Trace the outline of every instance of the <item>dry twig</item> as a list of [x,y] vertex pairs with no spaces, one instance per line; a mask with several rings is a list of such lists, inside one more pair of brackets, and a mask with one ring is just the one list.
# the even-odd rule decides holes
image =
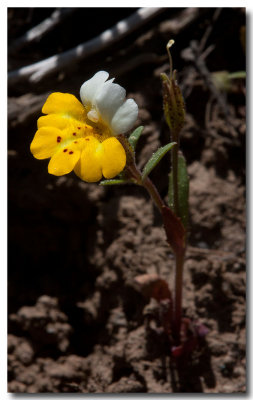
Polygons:
[[61,9],[57,9],[52,13],[50,17],[46,19],[39,24],[28,31],[22,36],[14,41],[9,47],[9,53],[12,54],[22,49],[32,43],[38,41],[49,32],[54,29],[57,25],[61,23],[74,12],[74,8],[63,8]]
[[37,83],[50,74],[57,72],[76,63],[85,57],[88,57],[100,51],[101,51],[120,40],[142,26],[164,10],[163,8],[150,8],[141,8],[129,17],[119,22],[113,27],[105,31],[96,37],[78,46],[59,55],[55,55],[46,59],[28,66],[23,67],[17,70],[10,72],[8,77],[10,87],[20,82],[28,80],[31,83]]
[[[11,97],[9,100],[8,112],[9,111],[8,119],[11,126],[16,126],[23,123],[31,117],[35,112],[39,112],[45,99],[47,94],[40,96],[31,93],[29,96],[25,95],[18,98],[18,99]],[[167,60],[167,54],[160,56],[154,53],[146,52],[130,58],[127,53],[121,60],[117,60],[117,67],[115,64],[115,59],[110,68],[112,75],[115,68],[117,68],[117,75],[119,76],[128,72],[142,65],[151,63],[154,64],[161,64]],[[172,19],[161,22],[159,26],[159,30],[164,34],[169,35],[175,35],[181,32],[197,19],[202,11],[196,8],[188,8],[182,10],[175,16]],[[144,37],[148,36],[147,40],[151,40],[154,34],[154,29],[158,28],[156,27],[141,35],[135,42],[135,47],[138,43],[142,43]],[[26,78],[22,76],[20,83],[25,82]]]

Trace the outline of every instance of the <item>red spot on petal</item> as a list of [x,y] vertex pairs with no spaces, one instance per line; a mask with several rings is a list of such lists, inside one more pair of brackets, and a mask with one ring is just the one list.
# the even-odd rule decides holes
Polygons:
[[89,138],[85,138],[86,142],[87,141],[91,140]]
[[62,138],[59,136],[57,138],[57,142],[60,143]]
[[69,151],[69,154],[73,154],[73,151]]
[[79,142],[78,141],[74,141],[75,144]]
[[76,128],[80,130],[81,128],[82,127],[78,127]]
[[64,149],[63,152],[67,152],[68,149]]
[[73,132],[73,136],[76,136],[76,132]]

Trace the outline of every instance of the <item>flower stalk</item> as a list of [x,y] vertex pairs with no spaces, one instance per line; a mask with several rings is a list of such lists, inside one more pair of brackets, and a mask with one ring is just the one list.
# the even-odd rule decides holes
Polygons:
[[[123,135],[119,135],[118,139],[125,150],[127,156],[126,173],[127,177],[134,181],[137,184],[144,187],[148,192],[152,200],[160,212],[163,219],[163,222],[168,242],[172,247],[175,254],[176,266],[175,289],[174,307],[172,311],[172,319],[170,322],[175,341],[178,345],[180,338],[180,332],[182,312],[181,313],[182,305],[182,281],[185,246],[184,236],[185,232],[180,220],[175,213],[172,212],[162,199],[156,187],[152,181],[147,175],[143,179],[143,175],[136,165],[133,151],[132,151],[128,141]],[[174,153],[178,156],[178,150]],[[173,149],[173,151],[176,147],[176,144]],[[176,182],[178,180],[174,178]]]
[[[171,140],[177,144],[172,149],[172,158],[171,179],[172,187],[170,190],[171,198],[169,199],[169,203],[174,213],[182,221],[181,209],[182,209],[179,199],[179,183],[180,179],[179,174],[179,145],[180,139],[179,135],[184,123],[185,112],[184,107],[184,100],[176,80],[176,71],[173,71],[172,57],[170,51],[170,47],[175,43],[172,39],[167,46],[170,64],[170,71],[169,78],[164,72],[161,76],[163,87],[163,103],[165,119],[170,129],[171,136]],[[173,321],[173,328],[175,341],[180,343],[180,334],[182,314],[182,299],[183,277],[183,270],[185,250],[185,230],[183,236],[184,234],[183,246],[174,248],[175,258],[175,283],[174,298]],[[188,213],[188,209],[183,211]],[[188,198],[186,202],[188,204]]]
[[182,319],[182,299],[183,277],[184,256],[184,252],[180,253],[175,254],[176,267],[175,286],[174,310],[173,311],[173,322],[174,334],[176,342],[179,344],[180,340],[181,321]]
[[149,177],[147,177],[142,183],[143,186],[148,192],[153,201],[159,210],[162,215],[162,211],[165,204],[164,203],[160,196],[156,187],[153,183]]

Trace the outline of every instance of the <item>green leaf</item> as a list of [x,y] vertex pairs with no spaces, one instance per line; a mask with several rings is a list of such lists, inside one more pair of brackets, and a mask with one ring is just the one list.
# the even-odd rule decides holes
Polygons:
[[238,72],[229,73],[228,76],[229,79],[241,79],[246,78],[246,71],[236,71]]
[[137,143],[144,128],[143,126],[140,126],[134,130],[129,137],[128,140],[130,144],[133,148],[135,150]]
[[161,160],[168,151],[172,149],[172,148],[176,143],[177,142],[172,142],[160,148],[154,153],[145,166],[143,170],[142,177],[143,180],[148,176],[153,169]]
[[[187,227],[188,223],[188,219],[189,207],[188,203],[189,191],[189,178],[187,172],[187,168],[185,159],[183,155],[179,153],[178,158],[178,192],[179,212],[179,216],[185,228]],[[169,182],[168,201],[168,206],[174,210],[173,182],[173,177],[172,172],[169,175]]]
[[129,183],[129,181],[124,179],[107,179],[109,180],[104,180],[99,183],[99,185],[103,186],[112,185],[120,185],[124,184]]

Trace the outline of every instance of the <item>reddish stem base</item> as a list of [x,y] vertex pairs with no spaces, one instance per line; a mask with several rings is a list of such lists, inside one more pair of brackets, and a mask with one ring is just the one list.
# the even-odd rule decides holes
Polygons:
[[196,321],[192,321],[188,318],[182,318],[181,322],[180,339],[180,344],[176,346],[171,346],[171,353],[172,357],[177,358],[182,357],[186,358],[195,350],[200,347],[202,343],[204,338],[207,334],[209,332],[208,328],[204,325]]

